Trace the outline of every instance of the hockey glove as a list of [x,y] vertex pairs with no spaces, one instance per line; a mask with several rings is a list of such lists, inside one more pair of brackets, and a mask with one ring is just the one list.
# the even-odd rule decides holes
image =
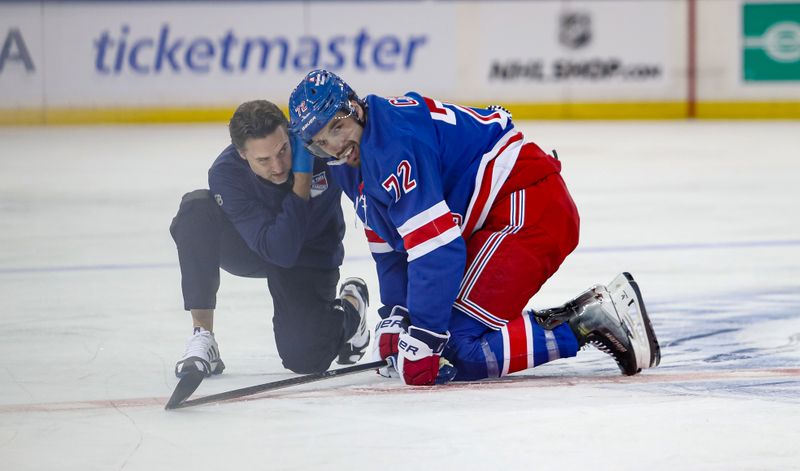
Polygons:
[[[407,331],[409,323],[408,310],[401,306],[394,306],[389,316],[378,323],[375,330],[375,338],[373,356],[374,360],[385,360],[390,357],[393,364],[395,365],[398,351],[398,341],[400,334]],[[387,366],[379,369],[378,372],[381,376],[388,377],[397,377],[399,376],[393,366]]]
[[298,136],[293,133],[290,133],[290,141],[292,153],[292,165],[291,169],[293,173],[311,173],[313,166],[313,157],[303,144],[302,140]]
[[396,367],[406,385],[422,385],[445,384],[451,381],[455,376],[457,371],[454,366],[440,356],[449,338],[449,333],[439,334],[418,327],[410,326],[407,332],[400,333],[398,341],[398,353]]

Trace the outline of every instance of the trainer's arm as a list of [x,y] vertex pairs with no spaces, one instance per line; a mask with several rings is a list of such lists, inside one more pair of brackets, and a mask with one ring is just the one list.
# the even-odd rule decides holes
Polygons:
[[[224,203],[221,207],[227,218],[231,221],[250,249],[267,261],[283,267],[293,267],[304,244],[311,213],[309,201],[293,191],[282,195],[278,211],[263,204],[251,196],[238,185],[235,176],[223,175],[219,172],[209,174],[209,185],[213,194],[220,194]],[[305,181],[310,187],[309,179]]]

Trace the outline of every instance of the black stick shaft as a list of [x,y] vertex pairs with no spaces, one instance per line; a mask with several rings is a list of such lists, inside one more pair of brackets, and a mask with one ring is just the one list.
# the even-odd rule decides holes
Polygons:
[[330,370],[324,372],[305,375],[297,377],[247,387],[207,396],[183,402],[174,406],[174,408],[182,408],[222,401],[252,395],[262,392],[275,390],[292,386],[301,385],[369,370],[373,370],[386,366],[386,362],[382,360],[371,362],[338,369]]

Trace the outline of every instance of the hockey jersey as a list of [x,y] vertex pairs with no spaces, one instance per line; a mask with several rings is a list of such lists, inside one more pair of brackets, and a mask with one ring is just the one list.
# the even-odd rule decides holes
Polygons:
[[331,165],[332,172],[354,204],[359,218],[363,221],[372,253],[377,265],[382,303],[386,306],[401,305],[408,308],[412,324],[437,332],[446,332],[454,302],[464,273],[466,258],[465,238],[481,227],[501,185],[511,172],[524,137],[514,129],[509,114],[502,110],[476,109],[441,102],[410,92],[402,97],[384,98],[372,95],[366,97],[367,117],[360,145],[360,170],[341,165]]
[[342,244],[345,228],[341,205],[341,188],[332,181],[328,167],[317,158],[312,175],[311,197],[308,202],[292,192],[292,177],[285,183],[278,185],[265,180],[253,173],[248,164],[231,144],[222,152],[209,169],[208,178],[210,191],[225,214],[250,248],[266,261],[282,267],[306,267],[328,269],[340,267],[345,252]]

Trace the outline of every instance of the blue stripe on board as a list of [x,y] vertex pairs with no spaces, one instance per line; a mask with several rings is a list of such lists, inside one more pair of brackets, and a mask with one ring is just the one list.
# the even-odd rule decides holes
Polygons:
[[[722,249],[755,248],[793,246],[800,246],[800,240],[775,240],[773,241],[753,241],[710,243],[660,244],[633,246],[613,246],[578,248],[575,252],[586,253],[614,253],[652,251],[652,252],[703,249],[715,250]],[[45,273],[88,271],[115,271],[153,269],[177,269],[178,263],[151,263],[147,264],[108,264],[60,266],[24,267],[0,267],[0,274]],[[346,257],[344,262],[354,262],[371,260],[372,256],[358,256],[354,257]]]

